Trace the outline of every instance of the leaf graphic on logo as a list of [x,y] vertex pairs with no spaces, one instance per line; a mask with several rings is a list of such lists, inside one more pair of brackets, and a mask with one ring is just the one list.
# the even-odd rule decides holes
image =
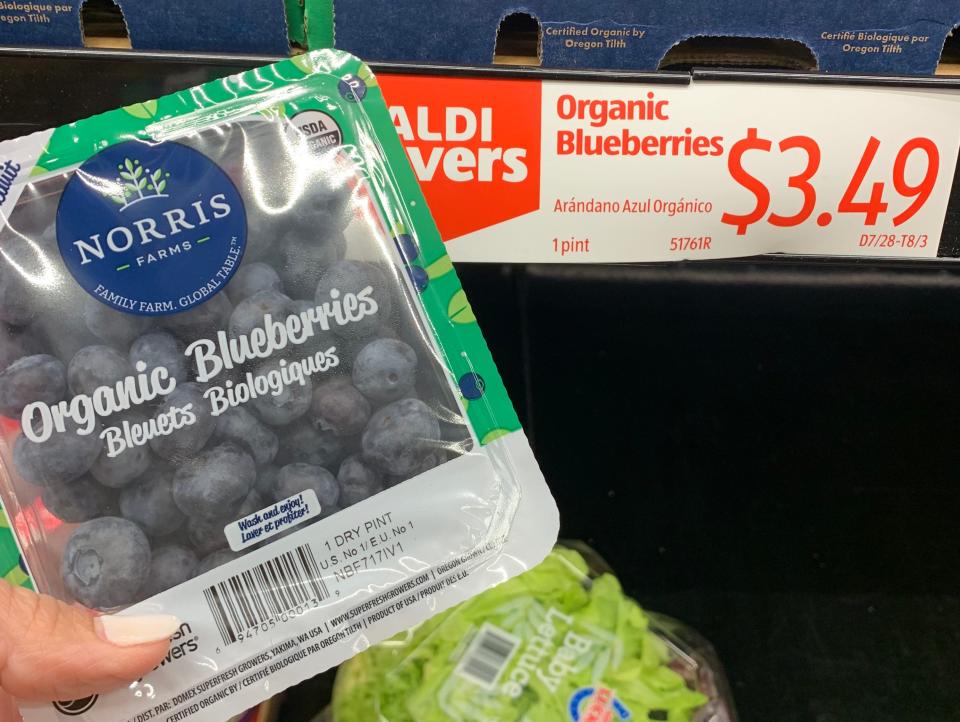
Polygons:
[[142,175],[143,171],[142,167],[138,166],[134,171],[133,174],[134,178],[138,178]]
[[114,196],[112,195],[108,197],[115,203],[119,205],[124,205],[125,201],[124,197]]
[[429,278],[433,280],[453,271],[453,265],[450,257],[445,255],[436,261],[427,266],[425,269]]
[[460,289],[452,296],[448,305],[448,316],[454,323],[465,324],[476,322],[476,318],[472,309],[468,301],[464,290]]
[[137,183],[137,188],[141,190],[145,188],[147,184],[147,180],[148,179],[144,178]]
[[143,119],[150,119],[156,116],[158,108],[158,104],[157,100],[150,100],[140,103],[136,103],[122,108],[126,113],[136,118]]
[[156,189],[158,193],[162,193],[166,186],[166,180],[161,180],[160,182],[156,184]]
[[120,176],[126,180],[132,181],[135,180],[135,176],[134,176],[126,171],[120,171]]
[[134,165],[133,164],[129,158],[125,158],[124,165],[126,169],[129,173],[133,173],[134,169]]

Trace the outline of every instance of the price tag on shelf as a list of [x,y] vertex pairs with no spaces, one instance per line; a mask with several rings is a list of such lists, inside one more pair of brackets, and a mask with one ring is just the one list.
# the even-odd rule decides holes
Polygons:
[[454,260],[512,262],[617,262],[717,258],[773,253],[855,256],[936,257],[960,147],[960,91],[891,87],[694,81],[687,85],[549,81],[383,75],[381,81],[400,134]]

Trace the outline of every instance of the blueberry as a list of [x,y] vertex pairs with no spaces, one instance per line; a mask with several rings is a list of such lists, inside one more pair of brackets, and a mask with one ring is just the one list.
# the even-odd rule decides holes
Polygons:
[[352,368],[357,356],[362,349],[374,340],[383,339],[400,339],[394,328],[386,324],[381,324],[367,337],[338,337],[336,345],[337,349],[337,355],[340,360],[340,367],[349,372]]
[[121,491],[119,502],[122,516],[130,521],[137,523],[149,537],[162,537],[175,532],[183,525],[185,517],[174,501],[172,487],[173,471],[163,465],[157,465],[141,476],[136,483]]
[[181,463],[185,459],[190,458],[204,447],[214,432],[216,420],[211,414],[209,404],[203,396],[201,387],[194,383],[188,383],[179,386],[165,398],[157,412],[157,416],[168,414],[175,408],[180,409],[180,418],[186,418],[185,414],[191,414],[195,420],[192,424],[188,424],[172,430],[170,434],[155,436],[150,441],[150,446],[157,455],[175,464]]
[[89,476],[85,475],[68,483],[51,485],[43,489],[41,497],[44,505],[48,511],[63,522],[73,524],[85,522],[103,515],[114,505],[114,494]]
[[[148,445],[129,446],[113,457],[108,455],[110,445],[106,444],[91,469],[91,474],[102,484],[108,487],[119,489],[128,485],[147,471],[151,465],[151,454]],[[148,418],[138,411],[132,410],[119,417],[111,420],[114,425],[121,428],[123,421],[127,421],[130,425],[143,425]]]
[[429,276],[426,270],[418,266],[410,266],[408,269],[408,273],[414,285],[421,294],[429,285]]
[[[333,347],[339,348],[340,344],[338,340],[331,330],[324,330],[318,325],[314,324],[314,335],[300,345],[293,348],[292,355],[297,358],[304,358],[315,355],[321,351],[326,351]],[[314,300],[291,300],[290,314],[302,314],[318,306]]]
[[90,470],[102,450],[102,441],[99,436],[100,431],[97,427],[89,434],[82,435],[77,433],[78,428],[75,423],[68,421],[63,432],[55,432],[44,442],[36,443],[21,434],[14,444],[13,459],[16,469],[25,480],[35,485],[46,486],[70,482]]
[[[341,229],[346,228],[353,216],[352,200],[355,189],[348,181],[349,175],[345,173],[339,151],[335,148],[329,148],[321,152],[310,150],[311,160],[310,174],[307,181],[295,186],[299,196],[298,205],[307,212],[323,212],[329,216],[334,227]],[[291,161],[296,163],[298,154],[308,151],[306,147],[294,145],[290,147],[292,157]]]
[[202,452],[179,467],[174,475],[173,494],[177,505],[186,515],[213,520],[234,514],[240,507],[252,488],[256,477],[256,468],[252,457],[233,444],[221,444]]
[[265,500],[269,497],[265,497],[254,487],[248,494],[238,511],[233,516],[235,517],[230,521],[236,521],[259,511],[270,503]]
[[276,456],[279,446],[279,441],[274,431],[265,425],[251,413],[239,405],[229,409],[216,418],[215,438],[222,441],[231,441],[245,448],[251,455],[258,466],[271,463]]
[[314,389],[310,412],[311,417],[315,425],[322,430],[332,432],[338,436],[351,436],[361,432],[369,420],[372,410],[369,402],[346,378],[338,377],[322,382]]
[[344,441],[331,431],[326,431],[316,428],[306,420],[296,422],[283,430],[280,440],[280,446],[275,462],[281,466],[297,462],[333,467],[343,457],[345,450]]
[[122,312],[101,302],[92,296],[85,298],[83,313],[87,328],[96,336],[104,342],[119,347],[127,347],[138,336],[145,332],[152,323],[152,318]]
[[384,475],[384,481],[386,486],[391,487],[415,477],[440,465],[448,460],[445,449],[437,449],[430,452],[416,468],[402,475]]
[[444,442],[445,448],[458,454],[466,453],[472,448],[473,444],[469,430],[461,417],[456,416],[451,419],[443,418],[439,418],[441,433],[441,437]]
[[[284,426],[289,424],[305,414],[309,408],[312,397],[312,383],[309,377],[305,377],[302,384],[296,382],[284,386],[279,394],[269,393],[259,396],[251,402],[251,406],[260,419],[271,426]],[[279,371],[283,366],[283,361],[271,360],[261,365],[253,372],[254,376],[264,375]]]
[[281,468],[278,476],[274,499],[278,502],[311,489],[315,492],[322,508],[336,505],[340,495],[340,489],[333,474],[323,467],[315,465],[302,463],[293,463]]
[[42,353],[42,345],[31,329],[20,329],[0,323],[0,370],[5,369],[13,363],[23,357],[36,355]]
[[56,214],[61,192],[72,173],[46,177],[43,181],[25,184],[16,206],[9,215],[9,225],[20,233],[28,235],[37,235],[46,231],[51,225]]
[[242,265],[228,284],[226,290],[231,302],[235,305],[261,291],[268,291],[282,292],[282,284],[279,276],[273,268],[265,263],[259,262],[253,262]]
[[58,357],[67,365],[79,351],[88,347],[102,345],[102,341],[92,334],[86,327],[81,314],[75,313],[72,305],[72,301],[68,299],[63,307],[58,304],[57,309],[43,315],[35,321],[31,328],[36,331],[50,353]]
[[72,358],[67,368],[67,378],[70,390],[75,395],[83,394],[92,395],[96,389],[102,386],[112,387],[127,377],[136,373],[126,357],[113,348],[105,345],[93,345],[80,349]]
[[62,361],[52,356],[44,354],[23,357],[0,372],[0,414],[12,418],[19,417],[25,406],[34,401],[42,402],[52,405],[65,398],[67,387],[67,373]]
[[439,423],[433,411],[419,399],[404,399],[387,405],[374,413],[362,437],[363,452],[366,458],[376,467],[387,474],[403,476],[417,471],[437,448],[440,438]]
[[307,297],[315,293],[317,282],[323,272],[343,257],[346,246],[346,241],[341,230],[336,228],[331,218],[326,214],[321,212],[301,220],[297,226],[287,231],[281,240],[279,250],[280,257],[277,270],[287,293],[294,297]]
[[291,311],[291,299],[277,290],[264,290],[256,293],[252,296],[243,300],[235,306],[229,320],[229,331],[231,336],[235,338],[242,335],[248,335],[257,327],[263,327],[265,315],[269,314],[274,321],[283,322]]
[[341,492],[339,502],[341,506],[347,507],[364,500],[384,490],[385,486],[380,472],[371,465],[363,460],[362,456],[355,454],[344,459],[340,466],[337,477]]
[[[0,266],[0,320],[14,326],[23,326],[29,323],[36,315],[37,309],[30,292],[31,288],[30,284],[11,263],[2,262]],[[4,244],[5,251],[10,248],[10,244]]]
[[204,558],[196,568],[194,576],[198,577],[202,575],[239,558],[241,555],[232,551],[227,549],[223,549],[212,553]]
[[358,336],[366,336],[373,332],[379,324],[391,318],[393,305],[390,293],[391,288],[383,271],[374,264],[351,260],[344,260],[335,263],[323,273],[315,289],[315,297],[318,305],[337,299],[342,299],[345,294],[358,294],[368,288],[372,289],[369,296],[378,306],[377,312],[363,318],[335,328],[337,335],[345,337]]
[[408,263],[412,263],[419,255],[419,249],[412,237],[408,234],[402,234],[394,238],[395,243],[402,258]]
[[247,244],[244,259],[258,260],[268,255],[273,249],[278,238],[294,223],[303,205],[302,197],[313,178],[304,177],[297,153],[302,147],[291,143],[279,123],[246,121],[237,127],[243,140],[232,158],[225,158],[224,163],[243,198],[247,217]]
[[362,348],[354,362],[352,372],[354,385],[368,398],[375,403],[384,403],[398,400],[411,393],[415,384],[418,359],[415,350],[403,341],[392,339],[376,339]]
[[175,544],[169,544],[159,547],[153,551],[148,578],[140,593],[143,598],[149,598],[175,587],[194,577],[199,561],[196,554],[186,547]]
[[276,481],[280,466],[270,464],[257,469],[257,478],[255,482],[255,490],[262,496],[269,499],[273,498]]
[[172,334],[162,331],[155,331],[141,335],[135,339],[129,348],[129,360],[135,369],[137,363],[142,362],[147,365],[143,373],[150,374],[155,368],[166,367],[169,378],[174,378],[180,383],[186,382],[188,377],[188,361],[184,353],[184,345]]
[[224,528],[231,520],[224,520],[220,519],[212,521],[193,517],[188,517],[186,527],[187,538],[200,556],[206,556],[214,552],[228,547],[228,542],[223,532]]
[[188,344],[199,338],[213,338],[219,330],[225,329],[233,309],[230,301],[226,293],[217,293],[205,302],[186,311],[163,317],[162,325],[183,341]]
[[146,580],[150,569],[151,551],[148,539],[138,526],[124,519],[115,517],[103,517],[82,524],[72,534],[65,547],[61,561],[61,573],[65,586],[76,600],[90,608],[106,610],[130,604],[138,599],[138,593]]
[[187,535],[190,542],[202,557],[229,546],[223,529],[231,523],[250,515],[262,509],[268,505],[264,498],[255,488],[247,496],[239,508],[232,514],[212,520],[189,517],[187,523]]
[[245,204],[247,211],[247,240],[244,257],[248,262],[258,262],[264,260],[273,261],[276,253],[276,242],[287,230],[284,220],[277,214],[270,214],[256,205],[256,201],[244,196]]

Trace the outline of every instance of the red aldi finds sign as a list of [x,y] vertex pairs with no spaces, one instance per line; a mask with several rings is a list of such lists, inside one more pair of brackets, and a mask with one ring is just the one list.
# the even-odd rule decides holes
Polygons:
[[431,77],[383,74],[378,79],[390,108],[390,112],[441,233],[445,241],[536,211],[540,200],[540,169],[541,85],[539,81]]

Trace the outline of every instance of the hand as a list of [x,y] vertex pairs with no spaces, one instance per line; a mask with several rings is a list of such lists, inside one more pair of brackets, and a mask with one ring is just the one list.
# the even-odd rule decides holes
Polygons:
[[71,606],[50,597],[12,586],[0,579],[0,721],[20,721],[13,699],[34,702],[77,699],[118,688],[138,679],[158,666],[168,651],[170,638],[179,626],[179,620],[171,616],[127,617],[102,616],[78,606]]

